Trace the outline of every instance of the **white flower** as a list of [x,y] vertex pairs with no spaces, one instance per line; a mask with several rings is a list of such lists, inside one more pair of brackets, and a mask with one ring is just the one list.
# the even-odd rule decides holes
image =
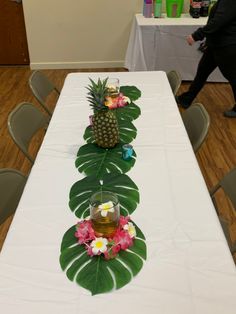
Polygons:
[[98,210],[101,211],[101,215],[102,217],[106,217],[108,213],[108,212],[112,212],[113,214],[114,210],[114,206],[112,202],[113,201],[109,201],[109,202],[104,203],[98,206]]
[[103,253],[107,250],[107,248],[108,240],[105,238],[100,237],[98,238],[97,238],[91,242],[92,252],[94,255],[98,255],[100,252]]
[[128,224],[124,225],[123,228],[125,230],[127,230],[131,238],[135,237],[136,235],[136,230],[134,225],[132,224],[134,223],[128,222]]
[[123,100],[125,103],[129,103],[130,105],[131,101],[130,98],[126,96],[123,96]]

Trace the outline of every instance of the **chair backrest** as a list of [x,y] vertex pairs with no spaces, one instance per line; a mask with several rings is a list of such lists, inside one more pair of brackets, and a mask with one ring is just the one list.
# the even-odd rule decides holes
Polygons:
[[229,233],[228,227],[228,223],[219,216],[219,212],[217,204],[215,197],[215,193],[221,188],[222,188],[227,196],[228,196],[234,207],[234,210],[236,210],[236,168],[234,168],[225,175],[210,191],[210,195],[211,197],[217,213],[219,217],[221,224],[223,230],[227,241],[229,246],[232,253],[236,253],[236,243],[232,243]]
[[51,116],[52,114],[51,110],[47,107],[46,103],[46,99],[49,94],[53,91],[55,91],[59,96],[60,92],[59,91],[47,77],[40,71],[34,71],[30,77],[29,80],[29,85],[34,95],[39,102],[49,115]]
[[219,215],[218,217],[223,231],[229,248],[232,254],[236,253],[236,243],[232,243],[231,237],[230,236],[229,227],[227,221],[222,218]]
[[44,115],[40,110],[30,103],[24,102],[18,105],[10,114],[8,117],[8,129],[10,134],[12,138],[16,144],[30,161],[33,163],[34,159],[28,152],[29,145],[32,138],[41,128],[45,128],[48,126],[49,118]]
[[196,153],[204,141],[208,133],[209,128],[210,124],[210,119],[209,115],[203,105],[199,103],[195,103],[190,107],[182,113],[182,118],[190,140],[194,150]]
[[167,77],[171,87],[173,94],[176,95],[179,88],[181,84],[181,80],[182,82],[180,75],[177,71],[173,70],[167,73]]
[[24,189],[25,184],[27,180],[27,177],[17,170],[5,168],[6,169],[0,169],[0,224],[2,224],[8,217],[14,213],[16,209],[21,196]]
[[236,168],[234,168],[225,175],[218,183],[210,192],[211,197],[214,198],[214,196],[217,190],[221,188],[222,188],[231,201],[236,211]]

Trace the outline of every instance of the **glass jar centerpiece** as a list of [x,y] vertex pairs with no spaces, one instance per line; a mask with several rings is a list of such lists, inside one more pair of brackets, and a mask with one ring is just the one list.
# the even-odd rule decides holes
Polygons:
[[108,78],[106,85],[107,89],[108,96],[112,98],[117,98],[119,95],[120,90],[119,79],[117,78]]
[[95,232],[96,237],[104,237],[108,238],[113,236],[118,228],[120,215],[120,208],[117,196],[113,193],[108,191],[100,191],[92,195],[90,199],[90,218],[92,222],[92,226]]

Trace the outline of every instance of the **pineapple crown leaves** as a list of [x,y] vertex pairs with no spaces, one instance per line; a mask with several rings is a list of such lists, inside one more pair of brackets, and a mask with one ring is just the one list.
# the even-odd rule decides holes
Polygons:
[[89,79],[91,83],[87,88],[89,92],[87,98],[90,104],[95,113],[96,112],[103,110],[108,110],[108,108],[109,107],[105,106],[105,101],[108,94],[107,86],[106,86],[108,78],[108,76],[106,79],[102,80],[99,78],[96,84],[90,77]]

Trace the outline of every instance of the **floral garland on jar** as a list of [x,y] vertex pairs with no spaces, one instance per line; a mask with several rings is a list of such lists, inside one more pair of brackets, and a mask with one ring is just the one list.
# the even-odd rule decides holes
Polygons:
[[102,237],[97,237],[94,230],[92,226],[92,222],[89,217],[87,219],[81,220],[77,223],[76,228],[75,236],[78,240],[78,245],[84,245],[85,249],[87,250],[87,254],[92,257],[97,255],[101,255],[108,260],[116,257],[120,250],[126,250],[133,245],[136,235],[136,230],[134,224],[130,220],[129,216],[123,217],[125,216],[120,216],[118,227],[115,232],[114,235],[108,238]]

